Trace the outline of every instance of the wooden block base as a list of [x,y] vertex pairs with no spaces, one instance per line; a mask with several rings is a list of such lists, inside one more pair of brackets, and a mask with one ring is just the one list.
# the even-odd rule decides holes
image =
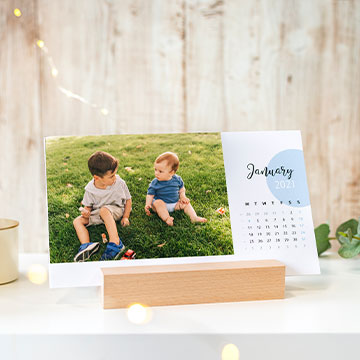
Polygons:
[[223,302],[230,302],[278,299],[284,298],[285,282],[285,265],[275,260],[260,260],[258,261],[243,261],[170,265],[134,266],[127,267],[105,268],[101,269],[103,273],[103,305],[104,309],[119,308],[124,308],[134,303],[138,303],[149,306],[174,305]]

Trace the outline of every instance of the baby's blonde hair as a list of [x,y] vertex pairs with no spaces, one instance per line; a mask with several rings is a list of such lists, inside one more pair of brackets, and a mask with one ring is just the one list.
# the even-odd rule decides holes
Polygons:
[[171,152],[165,152],[157,157],[155,161],[155,163],[159,163],[163,161],[166,161],[168,166],[175,172],[178,170],[179,166],[179,159],[177,155],[175,153]]

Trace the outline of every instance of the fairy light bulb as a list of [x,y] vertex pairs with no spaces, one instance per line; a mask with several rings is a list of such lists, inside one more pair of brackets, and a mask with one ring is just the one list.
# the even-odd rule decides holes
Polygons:
[[45,44],[44,45],[44,41],[40,40],[36,40],[38,41],[36,43],[39,48],[43,48]]
[[147,307],[140,304],[132,304],[128,309],[127,314],[129,321],[135,324],[144,324],[151,320],[151,309]]
[[21,17],[22,14],[20,9],[16,8],[15,10],[14,8],[14,15],[17,17]]
[[99,111],[105,116],[107,116],[109,113],[108,109],[104,108],[103,108]]
[[51,69],[51,74],[53,77],[57,77],[58,73],[58,71],[55,67]]
[[30,266],[30,267],[27,274],[28,279],[33,283],[37,285],[40,285],[46,282],[47,278],[47,272],[46,268],[42,265],[38,264],[34,264]]
[[228,344],[226,345],[225,345],[222,351],[222,355],[221,360],[239,360],[239,351],[235,344]]

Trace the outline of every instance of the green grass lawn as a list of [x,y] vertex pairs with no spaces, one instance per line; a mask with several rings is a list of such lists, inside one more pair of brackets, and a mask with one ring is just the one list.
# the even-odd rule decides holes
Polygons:
[[[118,173],[126,182],[132,197],[133,205],[130,217],[130,226],[124,228],[117,222],[118,232],[126,247],[136,251],[136,259],[145,259],[175,257],[219,255],[233,254],[233,248],[220,133],[200,134],[125,135],[49,138],[46,142],[46,159],[50,253],[50,263],[72,262],[80,244],[72,222],[80,214],[79,209],[84,193],[84,188],[92,177],[87,166],[87,160],[92,153],[99,150],[108,152],[119,159]],[[169,227],[155,214],[146,217],[144,209],[148,185],[154,177],[153,163],[156,157],[166,151],[176,152],[180,160],[180,166],[177,173],[184,181],[186,193],[198,215],[209,219],[207,224],[192,224],[187,216],[181,211],[174,212],[174,227]],[[101,242],[101,250],[90,259],[97,262],[107,245],[102,244],[101,233],[107,233],[104,224],[88,227],[91,240]],[[225,215],[219,215],[215,210],[223,206],[226,210]],[[130,171],[124,168],[131,167]]]

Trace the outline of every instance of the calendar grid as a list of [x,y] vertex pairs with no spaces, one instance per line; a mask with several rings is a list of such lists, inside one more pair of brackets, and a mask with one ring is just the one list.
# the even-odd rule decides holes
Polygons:
[[281,249],[284,245],[287,249],[292,248],[306,247],[306,235],[303,212],[300,208],[290,208],[283,203],[278,203],[274,201],[243,201],[243,211],[239,214],[241,226],[241,248],[245,251],[254,251],[266,249],[271,250]]

